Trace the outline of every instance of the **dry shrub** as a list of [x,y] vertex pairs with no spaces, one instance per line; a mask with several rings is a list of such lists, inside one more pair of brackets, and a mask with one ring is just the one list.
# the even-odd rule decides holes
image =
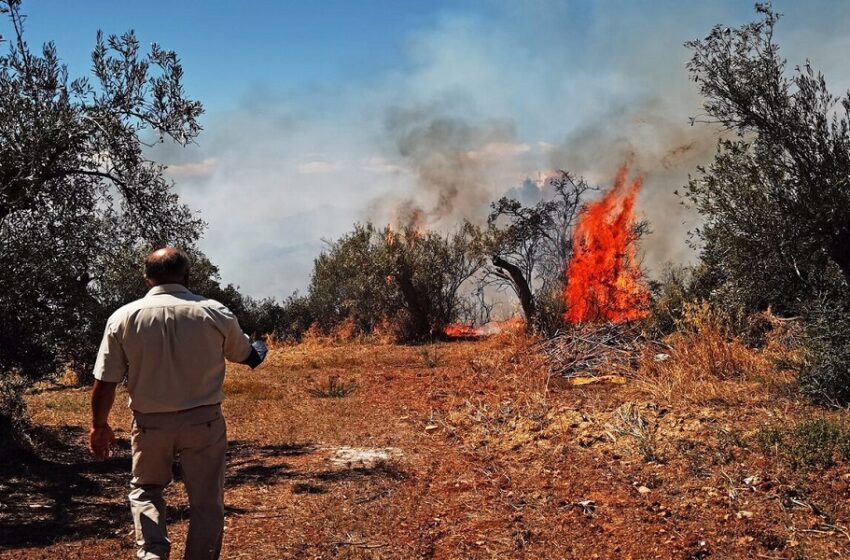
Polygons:
[[511,398],[504,397],[498,401],[490,399],[468,399],[449,409],[444,420],[444,424],[456,441],[469,450],[473,451],[477,450],[499,454],[515,454],[528,445],[536,444],[545,445],[545,441],[564,433],[567,429],[558,422],[559,415],[546,400],[542,392],[530,392]]
[[359,333],[358,327],[353,317],[347,317],[335,326],[334,326],[329,335],[331,339],[338,341],[350,341],[355,339],[358,337]]
[[619,435],[633,438],[636,448],[646,462],[654,461],[663,462],[661,447],[658,430],[659,426],[657,418],[651,421],[641,414],[639,406],[635,403],[625,403],[619,407],[612,413],[613,421],[610,425],[614,432]]
[[398,339],[395,325],[389,317],[384,316],[374,325],[371,339],[380,344],[394,344]]
[[341,343],[357,342],[364,341],[371,338],[363,335],[353,318],[346,318],[337,324],[329,331],[323,330],[317,323],[313,323],[304,334],[300,344],[306,348],[335,346]]
[[327,339],[326,335],[322,331],[317,323],[314,322],[307,330],[304,335],[301,342],[303,345],[308,346],[320,344]]
[[770,377],[774,373],[773,356],[746,346],[737,336],[733,335],[722,317],[707,304],[687,304],[677,330],[665,340],[669,348],[667,352],[659,355],[656,348],[648,348],[641,356],[636,376],[639,387],[657,399],[670,402],[679,399],[696,402],[738,400],[742,383]]

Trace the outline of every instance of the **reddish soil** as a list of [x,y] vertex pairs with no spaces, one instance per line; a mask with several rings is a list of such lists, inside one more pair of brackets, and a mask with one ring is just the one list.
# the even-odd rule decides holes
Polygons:
[[[794,468],[755,444],[760,427],[813,413],[788,392],[787,377],[724,380],[700,397],[701,386],[682,396],[666,395],[643,379],[575,385],[547,375],[546,363],[527,338],[506,336],[481,341],[414,347],[361,343],[277,346],[266,364],[254,372],[238,366],[228,372],[226,409],[230,441],[224,558],[528,558],[623,559],[838,558],[850,555],[848,491],[850,467],[840,461],[828,469]],[[112,559],[134,555],[127,497],[129,476],[128,411],[119,404],[112,418],[122,445],[113,459],[95,462],[85,452],[88,392],[72,388],[44,387],[29,397],[30,412],[43,431],[37,456],[4,457],[0,469],[0,558]],[[188,509],[179,481],[168,492],[173,558],[181,557]],[[362,462],[342,447],[387,450],[384,458]],[[339,397],[321,398],[339,389]]]

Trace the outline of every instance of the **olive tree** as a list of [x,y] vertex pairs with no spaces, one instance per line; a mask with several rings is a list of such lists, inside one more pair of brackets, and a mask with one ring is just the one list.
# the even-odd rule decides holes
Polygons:
[[309,294],[312,314],[321,330],[328,331],[344,321],[351,321],[357,332],[370,333],[383,322],[390,322],[395,329],[397,337],[404,341],[421,341],[438,335],[448,323],[456,321],[463,308],[461,288],[483,266],[482,235],[479,229],[470,223],[465,223],[452,233],[421,232],[412,227],[378,229],[369,223],[355,225],[355,229],[329,245],[315,261]]
[[773,34],[780,17],[768,4],[757,4],[760,20],[737,28],[716,26],[706,38],[685,44],[694,52],[687,67],[704,97],[705,115],[696,120],[718,123],[734,134],[720,141],[715,159],[690,181],[686,194],[706,221],[697,232],[702,241],[703,258],[716,281],[716,290],[724,297],[747,310],[759,310],[770,306],[782,312],[794,311],[814,293],[844,291],[850,278],[850,96],[836,97],[828,91],[825,78],[808,63],[789,72]]
[[850,400],[850,325],[847,320],[850,306],[850,95],[835,96],[828,90],[825,77],[808,63],[789,72],[773,34],[780,17],[768,3],[755,5],[761,19],[738,28],[715,27],[706,38],[686,43],[694,53],[687,67],[705,99],[705,120],[721,124],[733,136],[720,140],[714,161],[689,182],[687,196],[706,221],[697,233],[702,242],[703,267],[713,298],[734,309],[750,312],[770,307],[776,312],[801,314],[806,322],[808,352],[800,379],[803,390],[818,402],[845,406]]
[[488,220],[488,251],[492,262],[486,282],[508,288],[518,297],[527,324],[531,326],[539,322],[541,307],[545,311],[543,321],[547,323],[560,320],[563,315],[563,291],[566,279],[566,270],[573,251],[573,231],[584,203],[584,197],[591,188],[584,179],[576,177],[562,170],[558,175],[549,179],[547,184],[550,194],[532,206],[525,206],[517,200],[504,197],[492,204]]
[[83,369],[90,361],[105,313],[106,289],[120,254],[131,247],[169,243],[191,246],[198,238],[204,225],[178,198],[163,173],[164,168],[144,156],[147,143],[172,141],[185,145],[198,135],[201,104],[187,97],[183,89],[183,71],[177,55],[154,44],[144,53],[132,31],[120,36],[97,34],[92,56],[92,76],[71,79],[52,42],[35,51],[26,43],[20,0],[4,0],[0,5],[7,22],[0,59],[0,375],[9,380],[13,374],[31,380],[69,362]]

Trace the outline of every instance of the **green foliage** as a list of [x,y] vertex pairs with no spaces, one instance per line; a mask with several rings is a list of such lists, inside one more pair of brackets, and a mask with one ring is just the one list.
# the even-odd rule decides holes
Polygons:
[[159,166],[144,157],[142,135],[188,144],[199,132],[200,104],[185,97],[182,90],[182,69],[175,54],[153,45],[146,56],[132,33],[106,37],[99,33],[93,55],[93,77],[70,80],[52,42],[45,44],[39,53],[30,50],[24,38],[19,2],[10,1],[0,4],[8,18],[11,35],[7,52],[0,57],[0,326],[0,372],[14,370],[33,378],[47,374],[66,362],[82,370],[90,364],[94,341],[102,328],[107,305],[112,303],[111,284],[118,281],[116,266],[130,247],[170,243],[192,246],[204,225],[174,195]]
[[762,426],[756,435],[756,441],[763,452],[777,456],[794,468],[827,468],[835,464],[837,458],[850,462],[850,426],[846,423],[823,417],[801,419],[790,427],[775,425]]
[[[44,45],[40,51],[31,51],[25,40],[19,0],[0,1],[0,11],[7,16],[6,52],[0,55],[0,375],[6,378],[19,373],[30,383],[68,363],[81,373],[90,367],[100,333],[118,293],[126,292],[127,270],[138,271],[138,260],[128,269],[120,269],[128,250],[146,245],[173,244],[192,246],[204,226],[175,195],[160,166],[144,157],[142,137],[187,144],[198,134],[201,105],[183,95],[182,70],[176,54],[153,45],[145,55],[133,33],[106,37],[99,33],[92,57],[92,77],[70,80],[52,42]],[[0,424],[10,424],[0,410]]]
[[809,305],[806,309],[807,320],[805,338],[806,355],[800,375],[800,383],[802,391],[816,402],[830,406],[843,406],[850,402],[850,314],[845,306],[838,303],[819,300]]
[[412,227],[405,227],[396,231],[388,227],[380,231],[368,224],[356,224],[354,230],[331,244],[315,261],[309,294],[311,312],[320,330],[327,332],[346,321],[352,321],[357,333],[369,333],[388,320],[396,330],[397,337],[404,341],[423,341],[449,323],[455,321],[463,307],[460,294],[461,287],[483,264],[480,231],[470,224],[465,224],[453,234],[421,233]]
[[839,449],[839,444],[846,440],[847,436],[841,426],[826,419],[818,418],[801,421],[797,424],[790,435],[791,441],[789,452],[796,464],[811,467],[819,466],[824,467],[832,466],[836,453]]
[[649,314],[644,322],[644,328],[652,338],[660,338],[673,332],[684,319],[687,304],[692,303],[698,299],[693,286],[693,274],[691,270],[683,267],[671,267],[664,270],[659,281],[650,284],[651,304]]
[[352,319],[358,332],[372,332],[383,319],[387,310],[401,307],[399,295],[389,287],[387,256],[377,238],[379,234],[372,224],[356,224],[353,230],[328,246],[315,261],[309,289],[310,304],[318,326],[322,332],[330,332],[333,328],[347,319]]
[[390,310],[389,316],[394,317],[399,339],[407,341],[420,341],[431,338],[448,324],[456,321],[463,307],[460,292],[462,285],[484,266],[484,257],[481,249],[482,237],[477,227],[467,222],[451,234],[442,234],[432,231],[422,233],[411,227],[406,227],[397,232],[385,228],[380,237],[388,266],[388,287],[401,295],[402,308],[400,314]]
[[11,448],[24,447],[30,443],[27,436],[27,429],[29,425],[29,420],[26,414],[26,405],[22,395],[29,382],[24,376],[6,374],[0,377],[0,450],[9,453]]
[[694,53],[688,67],[703,96],[707,118],[738,134],[719,142],[715,160],[688,183],[687,196],[706,221],[697,234],[701,240],[703,264],[710,273],[705,276],[715,300],[729,309],[740,308],[747,312],[765,310],[769,305],[778,313],[794,312],[815,293],[846,299],[850,265],[850,189],[846,178],[850,177],[850,97],[836,98],[828,92],[824,78],[807,64],[790,75],[774,38],[774,28],[779,18],[768,5],[756,5],[762,19],[735,29],[716,26],[707,38],[686,43]]

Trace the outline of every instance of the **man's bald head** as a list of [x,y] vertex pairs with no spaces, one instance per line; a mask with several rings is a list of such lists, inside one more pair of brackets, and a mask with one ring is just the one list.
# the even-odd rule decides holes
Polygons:
[[153,252],[145,259],[145,265],[144,274],[146,282],[149,286],[171,283],[187,284],[190,264],[189,257],[183,250],[173,247],[164,247]]

